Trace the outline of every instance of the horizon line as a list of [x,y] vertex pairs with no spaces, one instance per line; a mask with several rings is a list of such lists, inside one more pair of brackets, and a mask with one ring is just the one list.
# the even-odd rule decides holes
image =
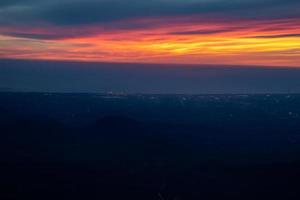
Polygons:
[[300,95],[300,92],[258,92],[238,93],[227,92],[221,93],[211,93],[207,92],[203,93],[166,93],[168,92],[161,93],[157,93],[137,92],[114,92],[110,91],[106,92],[66,92],[54,91],[56,92],[44,91],[18,91],[14,89],[11,89],[11,91],[6,90],[8,91],[3,90],[2,91],[0,87],[0,93],[15,93],[42,94],[72,94],[76,95],[85,94],[106,95],[117,96],[121,96],[142,95],[147,95],[145,96],[154,95],[175,95],[173,96],[180,95],[191,96],[204,95],[202,96],[211,95],[232,95],[236,96],[243,95]]
[[181,66],[186,66],[191,68],[195,67],[196,68],[212,68],[228,68],[238,69],[236,68],[243,69],[299,69],[300,71],[300,63],[299,66],[292,66],[270,65],[250,65],[228,64],[224,64],[202,63],[197,64],[187,63],[168,63],[164,62],[160,63],[150,62],[134,62],[112,61],[99,61],[77,60],[61,60],[49,59],[19,58],[0,58],[0,61],[9,61],[30,62],[38,62],[59,63],[68,63],[73,64],[71,63],[88,64],[104,64],[125,65],[131,65],[138,66],[136,65],[161,66],[166,66],[164,67],[172,66],[176,67]]

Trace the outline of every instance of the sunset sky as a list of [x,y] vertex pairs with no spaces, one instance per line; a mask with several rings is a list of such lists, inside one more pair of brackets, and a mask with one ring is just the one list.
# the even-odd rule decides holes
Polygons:
[[138,0],[0,0],[0,58],[23,59],[60,60],[143,63],[159,63],[249,65],[272,66],[300,67],[300,0],[173,0],[150,0],[146,1]]

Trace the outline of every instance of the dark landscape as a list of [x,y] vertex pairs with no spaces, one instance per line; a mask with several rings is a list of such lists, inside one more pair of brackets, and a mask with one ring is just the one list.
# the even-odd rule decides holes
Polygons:
[[0,99],[0,199],[123,199],[156,200],[243,199],[300,199],[300,94],[270,94],[248,95],[244,94],[204,95],[177,95],[109,94],[86,93],[79,94],[71,93],[29,93],[1,92]]
[[0,0],[0,200],[224,200],[300,200],[300,0]]

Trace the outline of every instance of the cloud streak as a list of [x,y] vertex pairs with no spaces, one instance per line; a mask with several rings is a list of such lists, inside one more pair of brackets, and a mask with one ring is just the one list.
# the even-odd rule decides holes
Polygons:
[[66,60],[102,61],[126,62],[195,63],[272,65],[299,66],[300,32],[300,4],[299,0],[268,0],[264,1],[252,0],[209,0],[172,0],[154,0],[150,1],[132,0],[49,0],[3,0],[0,4],[0,57],[7,58]]
[[[40,22],[61,25],[76,25],[102,23],[107,23],[120,20],[136,18],[141,18],[163,16],[205,15],[210,14],[233,18],[258,18],[262,19],[277,18],[286,18],[298,16],[300,15],[298,11],[300,4],[299,0],[268,0],[264,1],[254,0],[234,0],[230,1],[224,0],[214,0],[210,1],[204,0],[187,0],[183,1],[177,0],[172,1],[166,0],[154,0],[150,1],[132,0],[51,0],[28,0],[22,1],[18,0],[6,1],[5,0],[0,2],[0,16],[2,23],[22,23],[26,22],[27,24]],[[21,21],[17,21],[21,18]]]

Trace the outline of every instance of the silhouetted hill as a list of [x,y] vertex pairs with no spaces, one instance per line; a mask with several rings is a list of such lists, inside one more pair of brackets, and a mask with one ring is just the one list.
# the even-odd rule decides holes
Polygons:
[[106,116],[100,119],[95,123],[95,127],[96,127],[104,129],[127,129],[140,127],[142,126],[141,122],[138,121],[132,118],[131,118],[124,116]]
[[148,199],[257,199],[299,199],[300,159],[300,95],[248,95],[244,96],[224,95],[209,96],[167,95],[127,95],[64,94],[13,93],[0,93],[0,199]]

